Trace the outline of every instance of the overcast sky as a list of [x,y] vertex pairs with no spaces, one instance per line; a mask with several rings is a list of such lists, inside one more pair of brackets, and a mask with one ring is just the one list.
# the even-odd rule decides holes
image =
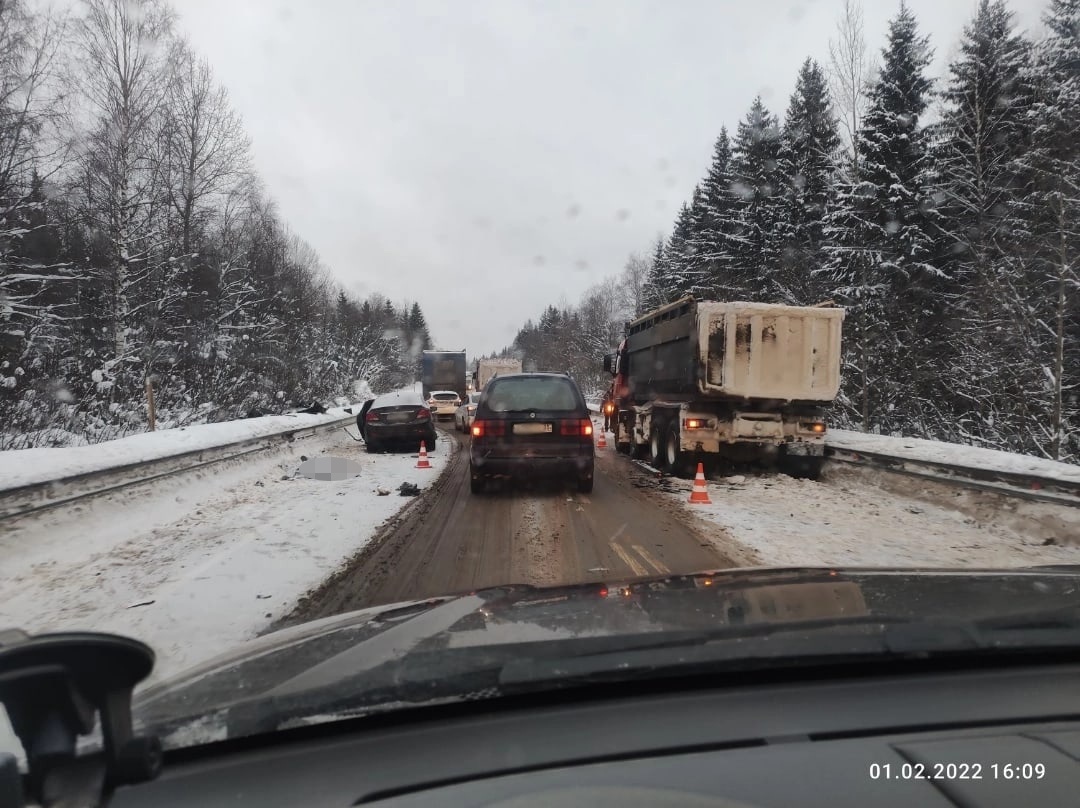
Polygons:
[[[621,269],[631,251],[647,251],[708,168],[713,143],[723,124],[733,131],[759,92],[773,111],[783,115],[800,63],[808,56],[825,63],[843,0],[457,0],[306,0],[302,4],[260,0],[176,0],[181,27],[229,91],[253,141],[255,163],[288,224],[312,245],[342,284],[360,296],[379,291],[397,302],[420,301],[438,348],[466,348],[473,355],[507,346],[527,318],[536,317],[547,303],[575,302],[586,288]],[[935,71],[940,74],[978,0],[907,0],[936,50]],[[876,56],[900,2],[865,1],[867,42]],[[1020,25],[1037,27],[1044,3],[1040,0],[1012,0]]]

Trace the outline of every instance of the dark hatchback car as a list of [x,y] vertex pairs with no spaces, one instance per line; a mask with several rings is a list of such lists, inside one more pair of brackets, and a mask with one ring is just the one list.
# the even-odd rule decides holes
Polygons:
[[584,399],[577,385],[568,375],[549,373],[525,373],[497,377],[488,382],[478,403],[471,429],[470,464],[472,493],[482,493],[486,478],[497,477],[522,478],[556,475],[573,478],[579,492],[588,493],[593,489],[594,456],[593,425]]
[[380,396],[365,404],[358,418],[358,424],[369,452],[377,452],[393,447],[418,448],[420,443],[425,442],[427,451],[434,451],[437,435],[431,412],[420,393],[411,391],[401,391]]

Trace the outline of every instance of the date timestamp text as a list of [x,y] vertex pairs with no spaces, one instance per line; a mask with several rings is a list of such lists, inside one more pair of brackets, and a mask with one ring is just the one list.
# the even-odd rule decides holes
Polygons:
[[1046,776],[1047,770],[1045,763],[999,763],[951,762],[949,763],[905,763],[901,764],[883,763],[872,763],[869,767],[869,776],[873,780],[1041,780]]

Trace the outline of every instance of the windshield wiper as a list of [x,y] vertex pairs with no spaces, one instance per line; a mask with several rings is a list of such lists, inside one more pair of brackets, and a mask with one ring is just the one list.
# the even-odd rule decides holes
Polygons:
[[[910,660],[942,660],[1004,658],[1049,652],[1080,651],[1080,623],[1063,620],[1065,612],[1054,612],[1058,620],[1042,613],[983,621],[931,621],[902,617],[863,616],[782,623],[727,625],[713,629],[571,638],[566,640],[416,650],[368,667],[361,672],[308,689],[275,688],[275,695],[253,696],[225,710],[228,737],[272,732],[322,715],[331,720],[462,701],[479,700],[614,682],[755,670],[772,670]],[[189,717],[172,727],[183,726],[195,717]]]
[[816,625],[786,624],[746,627],[757,631],[720,629],[706,642],[681,648],[676,646],[639,647],[622,652],[608,652],[561,659],[520,657],[507,663],[499,674],[499,687],[509,690],[559,687],[671,675],[827,664],[832,665],[903,659],[957,659],[1033,655],[1064,651],[1080,651],[1080,624],[1047,623],[1040,615],[1027,623],[1020,614],[1007,622],[939,621],[868,618],[840,621],[819,621]]

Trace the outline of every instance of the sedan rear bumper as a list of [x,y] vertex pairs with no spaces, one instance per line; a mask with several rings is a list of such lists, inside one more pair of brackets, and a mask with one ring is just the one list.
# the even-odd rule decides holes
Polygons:
[[434,425],[429,422],[421,424],[398,424],[389,425],[368,423],[365,434],[371,440],[379,442],[387,442],[411,440],[417,441],[430,439],[435,433]]
[[550,456],[523,454],[517,455],[493,455],[475,450],[470,453],[472,473],[479,476],[501,476],[520,477],[572,475],[576,478],[592,478],[595,460],[592,455]]

